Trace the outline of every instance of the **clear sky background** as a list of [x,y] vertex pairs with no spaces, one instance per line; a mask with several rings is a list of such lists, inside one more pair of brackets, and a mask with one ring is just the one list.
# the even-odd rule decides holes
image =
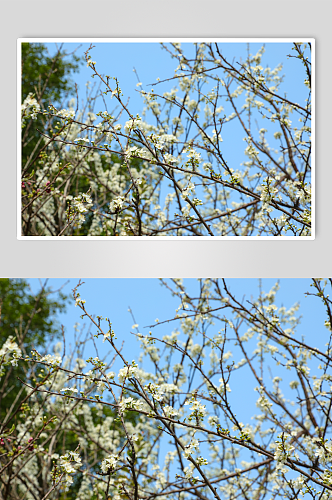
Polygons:
[[[154,88],[155,93],[162,94],[176,86],[178,80],[173,80],[150,87],[159,78],[163,80],[174,76],[174,72],[178,65],[177,59],[172,59],[169,53],[156,42],[104,42],[93,43],[94,47],[89,53],[93,61],[96,61],[96,69],[101,74],[117,78],[123,94],[122,101],[127,104],[129,98],[128,110],[134,115],[143,113],[144,102],[137,86],[139,80],[142,84],[142,90],[149,91]],[[286,57],[290,55],[296,55],[292,43],[286,42],[268,42],[249,43],[249,53],[255,55],[264,43],[265,49],[261,62],[263,68],[269,66],[272,70],[281,63],[283,67],[279,75],[286,75],[278,91],[282,95],[287,95],[288,99],[303,106],[308,93],[303,83],[307,77],[302,63],[298,59]],[[222,131],[222,152],[230,168],[241,169],[241,163],[248,160],[243,152],[247,144],[241,140],[246,135],[237,119],[225,124]],[[85,63],[81,66],[79,74],[74,74],[72,79],[77,83],[79,99],[81,109],[86,101],[87,93],[86,83],[90,81],[89,88],[96,90],[100,81],[98,77],[91,78],[93,71]],[[239,68],[238,63],[244,62],[248,54],[248,42],[244,39],[240,42],[229,42],[219,44],[223,56],[236,67]],[[255,111],[253,117],[258,121],[257,129],[265,127],[268,131],[265,136],[270,146],[279,149],[280,145],[273,137],[273,133],[278,130],[277,125],[262,119]],[[68,54],[77,48],[76,55],[84,56],[91,43],[64,43],[63,48]],[[115,99],[108,94],[105,98],[108,110],[112,115],[113,110],[120,110]],[[180,43],[185,56],[194,56],[194,43]],[[93,112],[105,111],[105,106],[101,98],[97,98]],[[223,99],[218,105],[223,104],[226,116],[233,112],[233,107]],[[50,54],[54,54],[59,44],[47,43]],[[245,93],[236,100],[238,107],[244,103]],[[124,113],[118,122],[123,124],[130,118]],[[215,83],[214,81],[203,88],[206,93]],[[300,123],[295,124],[295,115],[289,115],[294,125],[301,127]],[[155,125],[154,117],[149,121],[149,114],[145,119]],[[111,88],[115,88],[115,82],[110,80]],[[194,93],[190,98],[196,98]],[[307,54],[310,58],[309,50]]]
[[[129,108],[135,113],[142,111],[143,100],[140,96],[136,84],[140,81],[144,90],[151,90],[150,84],[156,83],[158,77],[162,80],[174,76],[174,71],[178,64],[177,60],[171,58],[168,52],[155,42],[103,42],[93,43],[94,48],[89,52],[93,61],[97,61],[96,68],[100,74],[118,78],[126,103],[126,98],[130,98]],[[292,49],[292,43],[279,41],[278,43],[265,41],[260,43],[250,43],[250,53],[254,55],[265,44],[265,51],[261,64],[264,68],[268,65],[272,69],[282,63],[283,67],[281,74],[285,74],[285,79],[280,88],[282,92],[286,92],[288,98],[300,104],[306,96],[303,84],[306,74],[300,61],[286,56],[296,54]],[[221,44],[222,54],[232,63],[243,62],[247,55],[247,42],[244,38],[242,42],[229,42]],[[86,92],[86,83],[96,84],[97,78],[91,79],[92,71],[85,63],[80,68],[79,73],[73,75],[73,80],[78,84],[80,101],[85,100]],[[76,49],[75,54],[83,57],[91,43],[72,43],[63,43],[63,49],[69,53]],[[161,89],[163,92],[176,85],[176,80],[170,82],[160,83],[154,90]],[[184,54],[193,54],[193,43],[181,43]],[[60,38],[58,43],[47,43],[48,50],[52,56],[61,42]],[[134,71],[134,67],[140,79],[138,80]],[[110,97],[107,96],[108,103],[111,107]]]
[[[81,297],[86,300],[86,306],[91,315],[100,315],[111,319],[114,329],[118,333],[120,338],[130,339],[129,332],[133,323],[127,307],[131,308],[143,334],[144,327],[155,323],[156,317],[161,322],[174,316],[176,307],[180,304],[178,298],[172,297],[169,291],[161,285],[159,279],[149,278],[112,278],[98,279],[90,278],[86,279],[82,278],[83,285],[79,289]],[[280,289],[277,295],[276,305],[283,305],[288,308],[300,301],[301,305],[299,314],[303,317],[301,333],[311,340],[317,341],[317,329],[319,324],[323,325],[324,321],[319,321],[319,316],[324,316],[319,300],[314,298],[306,297],[304,293],[313,291],[310,285],[312,280],[305,278],[301,279],[283,278],[279,280],[273,278],[261,280],[263,290],[267,293],[278,280],[280,284]],[[232,292],[238,297],[250,300],[258,295],[259,280],[255,278],[249,279],[234,278],[226,280]],[[68,306],[66,314],[60,314],[58,318],[60,323],[64,325],[68,336],[74,323],[78,322],[82,324],[80,309],[72,303]],[[55,290],[63,286],[62,290],[70,296],[72,290],[78,283],[79,279],[53,278],[48,280],[47,285]],[[198,280],[188,278],[183,280],[184,285],[188,287],[189,293],[198,292]],[[31,277],[28,281],[33,291],[37,292],[44,280]],[[168,325],[164,326],[160,325],[154,332],[167,333],[173,327]]]
[[[92,315],[110,318],[117,340],[118,347],[124,341],[123,353],[127,361],[138,360],[140,349],[139,343],[131,333],[134,322],[128,310],[128,306],[132,309],[140,333],[147,335],[150,329],[144,327],[155,324],[157,317],[160,322],[174,317],[176,309],[179,305],[179,299],[171,296],[170,292],[160,284],[159,279],[92,279],[81,279],[85,282],[79,289],[81,298],[86,300],[86,309]],[[328,332],[324,324],[326,318],[324,309],[319,299],[315,297],[306,297],[304,292],[313,292],[310,279],[287,279],[280,279],[280,289],[275,300],[277,306],[283,305],[288,309],[299,301],[301,306],[298,314],[303,318],[297,330],[297,338],[304,337],[308,344],[326,350],[325,344],[328,340]],[[247,409],[244,414],[255,411],[255,401],[257,397],[252,388],[257,384],[252,377],[247,380],[242,379],[244,371],[240,370],[232,375],[233,384],[232,399],[240,414],[243,413],[244,401]],[[239,299],[245,298],[250,301],[258,296],[259,279],[226,279],[227,283],[231,292]],[[80,327],[90,324],[89,320],[80,318],[81,310],[72,303],[66,313],[59,315],[59,322],[64,325],[68,352],[69,344],[73,342],[74,324],[79,323]],[[78,283],[77,279],[50,279],[47,284],[56,290],[65,283],[63,291],[69,294]],[[152,330],[153,335],[159,338],[166,334],[170,334],[176,327],[179,322],[173,322],[160,325]],[[184,282],[192,296],[198,296],[198,283],[196,279],[185,279]],[[268,292],[276,282],[276,279],[262,279],[262,286],[263,292]],[[102,343],[101,337],[97,342],[100,358],[108,351],[108,343]],[[28,279],[33,291],[39,290],[40,283],[38,279]],[[222,325],[218,322],[215,327],[211,327],[209,331],[210,336],[217,334]],[[95,350],[85,352],[85,359],[90,356],[95,356]],[[233,361],[238,362],[243,356],[234,353]],[[147,361],[144,367],[148,370],[153,369]],[[122,368],[122,364],[115,364],[115,371]],[[279,375],[274,371],[273,376]],[[289,395],[295,397],[290,391]],[[92,333],[97,329],[93,328]]]

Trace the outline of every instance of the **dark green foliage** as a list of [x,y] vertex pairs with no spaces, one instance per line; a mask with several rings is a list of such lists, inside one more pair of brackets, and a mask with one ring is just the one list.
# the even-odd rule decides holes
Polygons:
[[73,72],[78,72],[80,60],[82,59],[74,54],[70,56],[70,60],[65,59],[65,53],[60,50],[52,57],[49,56],[45,45],[41,43],[22,43],[22,102],[30,92],[35,93],[38,101],[45,106],[49,103],[56,104],[68,93],[73,92],[74,86],[69,76]]
[[[21,66],[22,76],[22,83],[21,94],[22,102],[32,92],[40,105],[42,110],[47,109],[49,104],[55,105],[60,104],[64,100],[66,96],[74,96],[75,88],[74,84],[70,77],[71,74],[78,72],[80,64],[83,60],[75,54],[68,56],[62,51],[61,46],[55,55],[50,58],[46,46],[41,43],[22,43],[22,62]],[[23,129],[22,158],[22,166],[24,167],[27,163],[28,159],[33,160],[36,154],[43,144],[40,140],[40,135],[36,129],[44,130],[45,126],[45,120],[41,115],[35,120],[28,120],[27,129]]]
[[[65,310],[66,302],[70,299],[60,291],[56,297],[50,295],[50,290],[42,287],[36,297],[32,292],[27,282],[22,279],[10,279],[0,278],[0,302],[1,308],[0,331],[0,347],[11,336],[15,338],[23,353],[29,355],[32,348],[41,348],[60,336],[61,332],[60,326],[55,315]],[[10,367],[0,381],[0,422],[11,406],[22,385],[17,378],[27,379],[21,362],[17,367]],[[6,387],[5,393],[1,390]],[[10,391],[7,390],[10,385]]]

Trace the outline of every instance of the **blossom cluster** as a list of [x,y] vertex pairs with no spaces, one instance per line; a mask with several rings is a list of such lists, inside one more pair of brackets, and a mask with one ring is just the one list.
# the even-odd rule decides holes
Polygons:
[[59,466],[65,474],[65,478],[64,478],[66,486],[70,486],[73,482],[73,477],[71,474],[75,473],[81,467],[82,463],[81,458],[77,452],[69,451],[64,455],[60,456],[59,462]]
[[72,218],[74,227],[80,228],[85,221],[85,215],[88,211],[93,205],[92,197],[86,193],[82,193],[77,196],[73,198],[66,197],[68,201],[69,201],[70,205],[67,211],[68,215],[68,218]]
[[[10,362],[12,366],[17,366],[18,362],[18,358],[20,358],[22,354],[22,352],[20,348],[16,342],[15,343],[14,338],[13,336],[9,336],[5,342],[0,350],[0,367],[3,363],[7,363]],[[4,374],[1,370],[0,374]]]
[[26,123],[26,120],[30,118],[34,120],[36,119],[40,110],[40,105],[35,97],[33,93],[28,93],[30,94],[26,97],[21,106],[21,124],[22,128],[24,128]]

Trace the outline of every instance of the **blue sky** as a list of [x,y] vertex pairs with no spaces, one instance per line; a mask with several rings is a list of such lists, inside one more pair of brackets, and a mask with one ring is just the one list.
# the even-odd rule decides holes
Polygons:
[[[127,104],[129,98],[128,108],[132,114],[141,113],[144,107],[144,101],[138,91],[137,82],[141,81],[143,90],[148,91],[154,88],[155,93],[162,94],[176,86],[176,79],[153,86],[149,85],[157,82],[157,77],[161,80],[172,77],[178,64],[177,60],[171,58],[168,52],[155,42],[114,42],[104,43],[93,43],[94,47],[89,53],[96,64],[97,71],[101,74],[117,78],[123,94],[122,100]],[[280,88],[280,94],[301,105],[305,105],[304,100],[307,96],[307,90],[303,83],[306,78],[306,74],[301,62],[297,59],[286,57],[296,53],[292,49],[293,44],[288,42],[257,42],[249,44],[249,53],[255,55],[264,43],[265,51],[261,63],[263,69],[267,66],[273,69],[282,63],[283,68],[280,74],[286,76]],[[241,168],[240,164],[248,158],[242,153],[246,146],[242,139],[245,134],[237,120],[225,124],[222,133],[223,140],[222,149],[229,167],[236,169]],[[72,79],[78,85],[79,109],[86,102],[87,82],[91,82],[88,87],[97,89],[99,84],[99,78],[91,78],[93,72],[85,63],[81,66],[78,74],[73,74]],[[245,38],[243,42],[229,42],[219,44],[223,56],[236,67],[247,58],[248,50],[248,44]],[[259,129],[265,127],[268,131],[266,138],[270,145],[278,147],[273,135],[278,128],[267,120],[262,120],[256,112],[255,117]],[[62,48],[69,54],[76,48],[76,55],[83,57],[91,43],[64,43]],[[194,54],[194,45],[190,43],[181,43],[184,54],[189,57]],[[115,98],[111,99],[108,93],[106,100],[108,110],[111,114],[116,106]],[[105,111],[105,106],[100,97],[95,104],[94,112]],[[55,52],[59,44],[51,43],[46,44],[51,55]],[[226,115],[234,111],[229,104],[223,101]],[[119,122],[123,124],[127,121],[128,117],[124,112]],[[244,104],[244,96],[240,96],[239,104]]]
[[[83,285],[79,289],[82,299],[86,300],[86,306],[91,315],[100,315],[111,320],[113,328],[119,339],[125,340],[129,358],[137,354],[137,343],[133,342],[130,332],[134,323],[128,310],[129,306],[132,310],[136,321],[139,325],[139,330],[144,334],[148,333],[149,329],[144,327],[155,323],[156,318],[161,322],[174,317],[179,301],[176,297],[172,297],[169,291],[161,285],[159,280],[155,278],[82,278]],[[299,333],[316,344],[321,343],[318,332],[326,332],[324,325],[324,311],[319,300],[303,295],[308,291],[313,291],[310,287],[311,280],[306,278],[283,278],[279,280],[272,278],[265,278],[261,280],[263,291],[268,292],[276,282],[280,281],[280,289],[277,295],[276,305],[289,308],[299,301],[301,305],[299,313],[303,318]],[[259,280],[255,278],[235,278],[226,280],[232,292],[240,298],[244,297],[248,300],[258,295]],[[80,309],[72,303],[68,307],[66,313],[59,315],[59,322],[65,326],[66,336],[70,339],[72,335],[73,326],[76,322],[83,326]],[[53,278],[48,280],[48,285],[55,290],[64,285],[63,291],[71,296],[72,289],[79,283],[78,279]],[[187,278],[182,281],[193,295],[199,290],[197,279]],[[167,323],[154,328],[154,334],[161,336],[170,332],[175,327]],[[40,282],[36,277],[28,280],[34,292],[40,288]]]
[[[171,58],[165,49],[161,48],[160,44],[155,42],[117,42],[101,43],[93,43],[94,47],[90,52],[92,60],[96,61],[97,70],[102,74],[117,77],[124,95],[124,100],[129,97],[133,113],[141,112],[143,102],[137,91],[137,86],[138,81],[142,82],[144,90],[149,90],[149,84],[156,83],[157,79],[163,80],[172,76],[177,65],[177,60]],[[255,55],[264,43],[266,50],[261,63],[264,68],[269,65],[272,69],[281,63],[283,67],[282,74],[287,75],[281,87],[282,91],[287,93],[289,99],[299,103],[307,96],[302,90],[305,74],[301,62],[287,57],[294,54],[291,43],[285,42],[265,42],[259,43],[250,43],[250,53]],[[237,63],[246,58],[247,54],[247,43],[244,38],[244,42],[230,42],[221,44],[222,54],[231,62]],[[92,72],[84,63],[80,68],[79,74],[73,74],[73,80],[78,84],[80,99],[85,99],[85,85],[88,80],[93,84],[98,80],[91,78]],[[86,50],[90,47],[90,43],[80,43],[63,43],[63,49],[70,53],[76,48],[76,55],[83,57]],[[184,54],[193,54],[193,43],[181,43]],[[164,91],[175,85],[175,81],[162,83],[155,87],[155,91],[160,88]],[[51,55],[55,52],[56,48],[60,43],[60,38],[58,44],[50,43],[46,44]],[[133,70],[135,67],[139,80]]]
[[[161,322],[174,317],[176,309],[179,305],[179,299],[171,296],[170,292],[160,284],[158,279],[133,278],[113,279],[109,278],[101,279],[90,279],[81,279],[84,283],[79,289],[81,298],[86,300],[86,309],[93,316],[99,315],[110,319],[119,344],[124,340],[124,348],[123,352],[127,361],[138,360],[140,348],[139,343],[131,333],[133,324],[138,323],[140,333],[146,335],[150,330],[147,326],[156,324],[156,318]],[[309,345],[313,345],[324,350],[324,345],[327,340],[327,331],[324,325],[325,318],[324,309],[319,300],[314,297],[306,297],[304,292],[312,292],[309,279],[299,279],[285,278],[280,280],[280,289],[277,294],[276,305],[289,308],[299,301],[301,306],[298,314],[303,318],[298,328],[298,338],[304,336]],[[259,279],[226,279],[230,290],[237,298],[249,300],[258,296]],[[59,322],[64,325],[67,345],[73,342],[74,324],[79,322],[80,328],[84,325],[88,326],[89,321],[80,319],[81,310],[72,303],[68,307],[66,313],[59,315]],[[64,284],[63,291],[70,295],[72,289],[78,284],[78,279],[49,279],[47,284],[55,290]],[[160,325],[152,329],[153,335],[159,338],[166,334],[170,334],[176,328],[176,321]],[[192,295],[197,297],[199,289],[197,279],[184,279],[184,283]],[[261,279],[262,289],[267,293],[278,280],[274,279]],[[39,287],[39,279],[28,279],[33,291],[37,291]],[[220,324],[211,328],[209,333],[213,336],[221,328]],[[108,345],[98,340],[101,355]],[[94,349],[86,353],[86,357],[95,355]],[[135,318],[135,323],[127,309],[131,308]]]

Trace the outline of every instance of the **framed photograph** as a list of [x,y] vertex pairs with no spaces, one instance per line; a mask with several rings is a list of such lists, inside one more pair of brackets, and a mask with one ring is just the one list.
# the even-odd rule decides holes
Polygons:
[[310,38],[224,39],[18,39],[18,187],[17,239],[154,239],[273,239],[315,239],[314,191],[315,185],[314,153],[315,41]]

